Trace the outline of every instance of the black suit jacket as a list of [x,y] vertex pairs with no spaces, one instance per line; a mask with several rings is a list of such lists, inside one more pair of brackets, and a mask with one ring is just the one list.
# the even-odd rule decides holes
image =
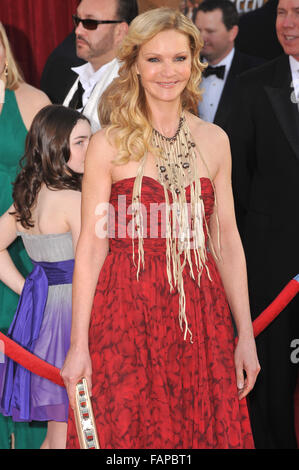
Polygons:
[[86,62],[76,56],[75,34],[73,30],[65,39],[50,55],[46,63],[42,74],[40,87],[49,97],[52,103],[58,104],[62,104],[73,83],[74,83],[78,76],[76,73],[71,70],[71,67],[76,67],[85,63]]
[[267,2],[261,7],[253,11],[241,15],[239,21],[239,31],[235,42],[236,46],[241,52],[258,57],[261,57],[267,60],[271,60],[283,54],[283,50],[278,40],[275,27],[276,19],[276,13],[278,2],[278,0],[267,0]]
[[231,65],[223,90],[222,94],[220,98],[214,120],[214,123],[226,130],[227,124],[229,117],[232,105],[233,94],[235,90],[237,77],[242,73],[252,68],[256,67],[260,65],[264,62],[263,59],[250,56],[242,53],[237,50],[235,50],[234,56]]
[[[291,82],[292,82],[288,56],[284,55],[240,76],[238,80],[231,117],[228,129],[231,142],[233,162],[233,180],[238,217],[241,228],[244,228],[244,218],[252,209],[266,214],[273,215],[282,210],[295,209],[294,202],[297,196],[299,176],[299,127],[298,104],[293,103]],[[299,230],[299,211],[292,218],[292,225],[296,219],[296,224]],[[277,188],[285,189],[282,196]]]
[[[231,143],[233,168],[232,177],[236,211],[247,262],[249,289],[252,317],[256,317],[268,306],[291,279],[299,273],[299,214],[298,205],[299,183],[299,114],[298,105],[292,100],[291,75],[288,56],[284,55],[240,76],[231,118],[229,134]],[[256,446],[260,448],[296,448],[293,401],[298,365],[290,363],[291,341],[299,337],[299,300],[297,296],[257,339],[258,353],[262,369],[254,389],[249,398],[252,422]]]

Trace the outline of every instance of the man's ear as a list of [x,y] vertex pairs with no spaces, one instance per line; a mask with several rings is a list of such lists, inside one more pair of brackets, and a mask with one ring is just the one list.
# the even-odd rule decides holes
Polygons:
[[234,25],[229,32],[230,32],[230,37],[231,41],[233,41],[234,42],[238,34],[239,30],[239,29],[238,25]]
[[114,36],[115,41],[115,45],[119,45],[122,41],[128,32],[128,25],[126,22],[122,22],[118,24],[117,24],[115,29]]

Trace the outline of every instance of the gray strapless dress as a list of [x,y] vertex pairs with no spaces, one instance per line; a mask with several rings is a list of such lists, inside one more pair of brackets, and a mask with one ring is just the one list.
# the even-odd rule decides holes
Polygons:
[[[29,256],[38,267],[43,269],[42,273],[46,272],[50,284],[45,292],[46,299],[37,338],[33,343],[32,349],[28,347],[36,356],[61,369],[70,345],[72,285],[69,279],[72,275],[68,262],[73,263],[74,255],[71,233],[43,235],[34,235],[18,232],[22,239],[26,250]],[[24,381],[18,373],[21,367],[14,363],[13,380],[4,374],[4,389],[2,383],[1,412],[6,415],[10,415],[16,421],[46,421],[50,420],[68,422],[68,398],[65,388],[53,383],[48,380],[31,373],[26,392],[21,385]],[[47,271],[49,265],[53,269],[61,266],[65,261],[68,266],[67,279],[56,281],[49,278]],[[17,309],[14,321],[14,329],[19,328],[18,323],[24,321]],[[41,302],[42,290],[37,289],[33,303]],[[26,292],[24,287],[22,295],[26,304]],[[31,323],[27,330],[35,330]],[[5,379],[8,384],[5,393]],[[23,403],[26,399],[29,403]]]

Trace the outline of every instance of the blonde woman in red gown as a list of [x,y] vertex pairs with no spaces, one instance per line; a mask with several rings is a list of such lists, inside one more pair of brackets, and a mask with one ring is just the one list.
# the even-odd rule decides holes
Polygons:
[[[133,21],[118,55],[123,64],[119,76],[106,92],[100,107],[100,116],[105,128],[93,136],[87,153],[82,195],[82,228],[77,247],[73,286],[73,318],[70,349],[62,373],[73,409],[75,384],[86,376],[91,392],[97,430],[101,448],[129,449],[253,448],[253,442],[245,397],[253,388],[259,369],[249,309],[245,260],[236,224],[230,178],[231,162],[228,138],[221,129],[196,117],[192,112],[198,102],[201,73],[204,67],[198,60],[202,43],[198,29],[182,14],[167,7],[145,12]],[[69,413],[67,448],[79,447],[73,415]],[[231,313],[235,321],[238,337],[236,348]]]

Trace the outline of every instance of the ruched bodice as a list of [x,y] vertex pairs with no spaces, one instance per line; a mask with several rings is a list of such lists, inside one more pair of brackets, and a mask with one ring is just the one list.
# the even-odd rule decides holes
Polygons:
[[[158,254],[165,253],[166,246],[165,239],[165,200],[163,187],[158,181],[151,177],[143,176],[141,196],[141,201],[144,218],[144,239],[143,243],[145,253],[150,254]],[[109,221],[109,229],[110,247],[111,251],[132,251],[132,226],[131,222],[132,216],[132,192],[135,178],[127,178],[114,183],[112,187],[110,201],[111,207]],[[209,178],[201,178],[201,187],[207,224],[213,212],[214,200],[214,193],[212,184]],[[186,189],[186,195],[187,203],[190,203],[190,184]]]
[[72,236],[71,232],[56,234],[27,234],[29,233],[19,231],[17,234],[22,237],[23,242],[27,252],[31,259],[37,261],[43,261],[54,262],[67,260],[74,258],[74,253],[72,241]]

